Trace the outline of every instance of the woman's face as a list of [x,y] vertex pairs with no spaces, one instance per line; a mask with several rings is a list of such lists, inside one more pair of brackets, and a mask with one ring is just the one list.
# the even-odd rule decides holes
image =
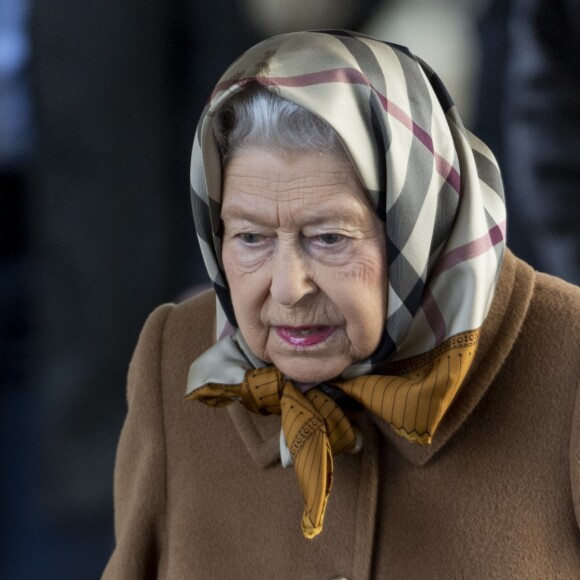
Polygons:
[[247,150],[230,159],[225,167],[221,216],[224,225],[223,262],[239,327],[252,352],[264,361],[273,363],[283,373],[299,382],[319,382],[336,377],[354,362],[368,357],[377,347],[383,332],[386,310],[386,259],[384,227],[369,204],[352,163],[337,154],[303,153],[281,154],[259,150]]

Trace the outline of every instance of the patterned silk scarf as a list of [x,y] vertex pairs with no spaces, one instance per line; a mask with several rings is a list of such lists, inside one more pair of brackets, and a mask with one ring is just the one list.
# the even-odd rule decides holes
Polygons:
[[[285,441],[291,453],[305,501],[304,532],[308,538],[319,534],[332,480],[332,455],[355,446],[355,435],[337,403],[324,392],[330,387],[353,398],[412,442],[428,445],[465,378],[477,348],[480,328],[489,310],[505,247],[505,207],[500,172],[491,151],[465,128],[442,83],[428,65],[404,48],[344,30],[284,34],[262,42],[242,55],[221,77],[199,122],[193,148],[191,170],[192,202],[200,247],[217,295],[217,343],[192,364],[188,381],[187,396],[218,407],[239,399],[252,412],[281,414]],[[304,393],[251,353],[238,329],[221,262],[220,216],[222,167],[212,128],[215,114],[229,97],[254,82],[309,110],[335,128],[358,173],[378,216],[385,222],[388,270],[388,306],[383,339],[371,357],[350,366],[337,381]],[[287,428],[290,402],[308,417],[296,433]],[[333,425],[336,419],[348,423],[345,446],[334,441]],[[268,377],[270,403],[261,403],[262,372]],[[301,455],[309,457],[307,469]]]

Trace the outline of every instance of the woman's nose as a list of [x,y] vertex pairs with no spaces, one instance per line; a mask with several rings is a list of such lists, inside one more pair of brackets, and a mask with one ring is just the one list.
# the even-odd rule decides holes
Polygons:
[[276,302],[286,307],[291,307],[296,305],[305,297],[316,293],[317,287],[312,277],[311,269],[306,256],[303,256],[299,249],[294,247],[286,247],[282,244],[278,244],[276,251],[272,259],[272,273],[270,293]]

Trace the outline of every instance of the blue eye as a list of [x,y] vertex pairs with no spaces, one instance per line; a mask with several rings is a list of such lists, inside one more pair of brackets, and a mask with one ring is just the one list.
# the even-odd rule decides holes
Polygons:
[[323,244],[327,245],[331,245],[336,244],[341,241],[342,241],[343,237],[342,235],[334,233],[331,233],[327,234],[323,234],[317,237]]
[[239,237],[245,244],[252,245],[259,243],[264,240],[264,236],[260,235],[261,234],[249,233],[242,233],[238,235],[240,236]]

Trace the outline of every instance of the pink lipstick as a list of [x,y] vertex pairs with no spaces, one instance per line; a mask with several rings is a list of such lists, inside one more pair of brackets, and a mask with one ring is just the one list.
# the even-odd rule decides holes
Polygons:
[[307,347],[321,343],[331,336],[337,328],[333,326],[310,326],[294,327],[278,326],[276,329],[277,334],[286,342],[294,346]]

